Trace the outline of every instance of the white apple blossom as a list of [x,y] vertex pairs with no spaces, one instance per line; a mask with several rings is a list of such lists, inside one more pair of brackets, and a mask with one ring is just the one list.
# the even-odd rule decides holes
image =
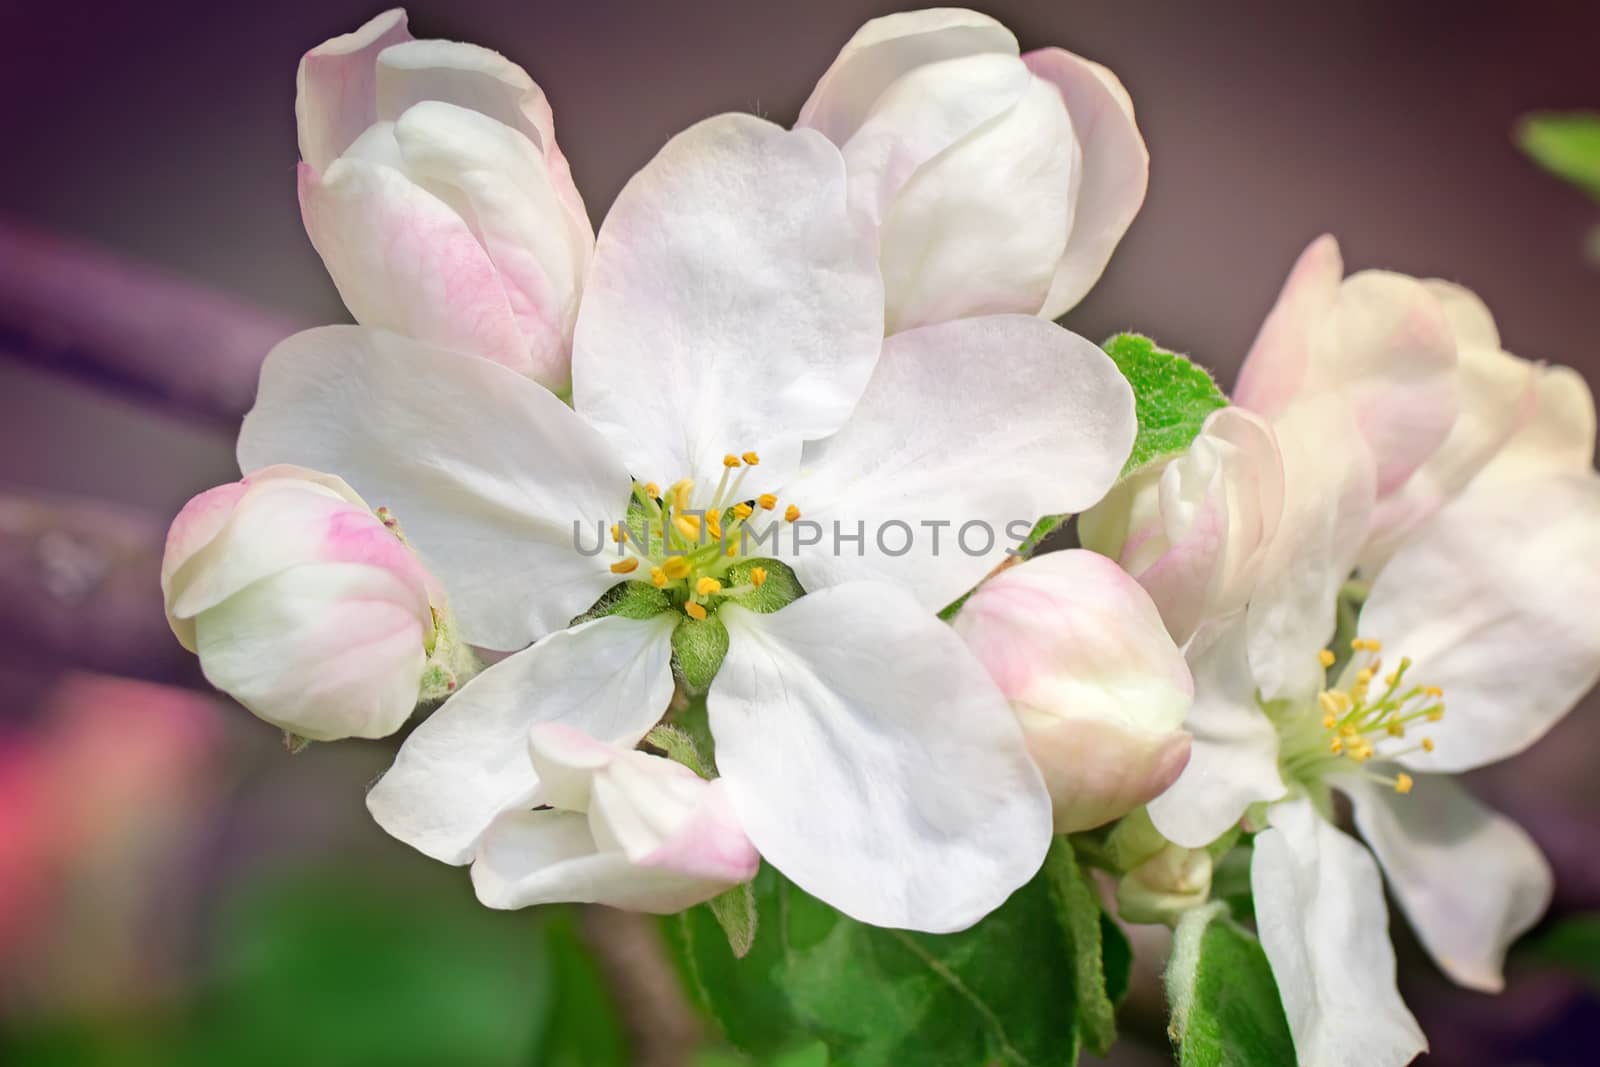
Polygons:
[[561,393],[569,387],[571,334],[593,242],[592,226],[555,137],[551,109],[542,91],[521,68],[497,53],[471,44],[410,38],[404,9],[393,9],[307,52],[298,71],[296,107],[301,156],[300,197],[305,226],[352,315],[361,323],[500,362]]
[[1105,557],[1082,549],[1047,554],[1006,569],[986,581],[967,599],[953,624],[1010,702],[1051,795],[1056,833],[1069,833],[1103,825],[1142,805],[1171,785],[1187,761],[1190,738],[1181,728],[1194,693],[1189,671],[1148,594],[1130,576]]
[[[843,160],[824,137],[733,114],[704,121],[675,138],[623,190],[600,232],[573,340],[573,407],[499,365],[372,329],[336,327],[302,333],[273,351],[239,443],[245,469],[293,459],[333,469],[404,516],[408,534],[449,586],[467,640],[516,653],[487,670],[412,733],[368,804],[385,829],[430,855],[455,864],[473,860],[497,816],[530,806],[540,787],[523,742],[534,723],[567,723],[608,744],[634,745],[668,708],[673,630],[714,617],[726,630],[729,648],[706,698],[717,766],[739,822],[766,859],[811,894],[866,922],[936,931],[966,927],[1035,873],[1050,841],[1050,802],[1004,697],[935,611],[972,586],[1004,555],[1003,540],[972,554],[924,538],[899,555],[869,534],[856,550],[811,552],[792,561],[808,593],[765,614],[751,561],[690,537],[711,523],[768,527],[799,515],[847,527],[897,518],[1006,524],[1092,505],[1114,481],[1135,434],[1131,390],[1097,346],[1036,318],[1015,315],[961,320],[882,338],[883,293],[871,242],[847,209]],[[585,554],[576,533],[622,519],[630,499],[674,533],[623,545],[623,555]],[[622,579],[663,597],[660,614],[570,622]]]
[[422,563],[340,478],[282,464],[256,470],[242,480],[208,490],[192,499],[174,520],[167,538],[160,577],[169,623],[183,646],[197,653],[207,679],[263,719],[303,738],[326,741],[349,737],[380,738],[398,730],[416,707],[430,656],[439,646],[444,604]]
[[797,126],[818,130],[842,148],[849,171],[851,201],[878,230],[890,332],[971,315],[1016,311],[1055,319],[1079,302],[1101,274],[1144,199],[1150,162],[1127,91],[1106,67],[1055,47],[1020,55],[1016,38],[996,20],[973,11],[943,8],[893,14],[869,21],[847,42],[802,109]]
[[[1379,866],[1426,949],[1454,980],[1475,990],[1499,990],[1505,949],[1543,913],[1552,890],[1549,868],[1525,832],[1480,804],[1445,776],[1514,755],[1542,736],[1600,678],[1600,636],[1589,615],[1600,590],[1600,478],[1593,469],[1595,408],[1582,379],[1563,368],[1540,368],[1501,353],[1486,309],[1465,290],[1390,276],[1340,284],[1337,247],[1324,237],[1303,256],[1241,374],[1239,400],[1271,414],[1284,458],[1287,492],[1283,519],[1246,615],[1203,629],[1189,653],[1196,679],[1192,760],[1174,787],[1149,806],[1156,827],[1179,846],[1202,847],[1263,803],[1251,870],[1258,925],[1303,1063],[1400,1064],[1427,1045],[1395,988]],[[1357,566],[1368,591],[1348,660],[1336,677],[1325,674],[1347,651],[1330,649],[1341,585]],[[1331,791],[1347,795],[1370,853],[1332,824]],[[1440,341],[1439,323],[1462,357],[1458,367]],[[1531,390],[1488,385],[1532,379]]]
[[658,913],[672,913],[697,904],[755,876],[760,858],[735,819],[724,781],[705,781],[687,767],[666,758],[601,743],[566,725],[536,724],[529,732],[528,753],[539,783],[532,810],[512,810],[499,815],[486,831],[471,874],[480,901],[494,908],[518,908],[542,903],[577,901]]

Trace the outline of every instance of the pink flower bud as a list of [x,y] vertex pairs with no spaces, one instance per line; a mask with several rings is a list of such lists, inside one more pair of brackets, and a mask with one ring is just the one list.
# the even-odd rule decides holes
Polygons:
[[184,507],[169,530],[161,577],[169,623],[182,644],[198,654],[207,678],[258,716],[287,731],[314,740],[387,736],[400,726],[415,707],[435,630],[429,575],[412,551],[339,478],[292,466],[274,466],[198,495]]
[[991,577],[967,600],[954,625],[1010,701],[1053,800],[1056,832],[1073,832],[1104,824],[1153,798],[1174,781],[1187,762],[1190,739],[1181,727],[1193,698],[1193,682],[1181,652],[1170,637],[1148,593],[1110,560],[1084,550],[1046,554]]

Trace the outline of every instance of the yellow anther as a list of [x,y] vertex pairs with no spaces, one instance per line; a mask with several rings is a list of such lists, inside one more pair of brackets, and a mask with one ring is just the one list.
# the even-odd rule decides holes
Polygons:
[[749,504],[742,502],[733,505],[732,511],[736,518],[741,520],[748,519],[753,512],[753,510]]
[[759,464],[760,460],[759,455],[753,451],[748,451],[743,453],[741,458],[746,465],[751,466],[755,466]]
[[1336,736],[1330,739],[1329,745],[1329,749],[1332,754],[1337,755],[1342,753],[1344,749],[1344,741],[1339,737]]
[[689,540],[698,540],[701,532],[701,521],[699,516],[690,514],[682,514],[673,517],[673,525],[683,537]]
[[1331,712],[1323,716],[1322,723],[1323,728],[1331,730],[1336,724],[1338,720],[1337,716]]
[[1365,651],[1375,653],[1382,651],[1382,646],[1381,642],[1375,639],[1358,637],[1351,640],[1351,648],[1356,651]]
[[730,453],[723,456],[723,463],[725,468],[733,469],[741,466],[741,461],[738,455]]
[[730,540],[727,544],[724,553],[725,556],[730,558],[738,556],[738,542],[735,540]]
[[720,581],[714,578],[707,576],[703,576],[697,582],[695,587],[697,595],[704,596],[708,596],[720,592],[722,587]]
[[658,499],[660,496],[660,488],[656,483],[650,482],[643,485],[643,495],[649,499]]
[[1318,657],[1320,664],[1325,668],[1331,667],[1334,663],[1336,659],[1335,653],[1328,649],[1324,649],[1319,652]]
[[1442,698],[1443,694],[1443,689],[1437,686],[1429,685],[1422,688],[1422,693],[1427,696],[1435,699]]
[[1348,738],[1357,736],[1360,733],[1354,725],[1348,724],[1340,728],[1340,732],[1343,736]]
[[1391,736],[1399,738],[1404,737],[1405,733],[1405,729],[1403,724],[1398,717],[1391,717],[1386,725],[1386,731]]
[[626,574],[631,573],[637,569],[640,561],[636,558],[630,557],[618,561],[610,566],[610,570],[614,573],[621,574]]
[[1370,685],[1373,678],[1374,674],[1371,668],[1364,668],[1357,673],[1357,685],[1364,686]]
[[1426,718],[1431,722],[1437,722],[1441,721],[1444,715],[1444,707],[1441,705],[1428,710]]
[[1348,694],[1341,690],[1331,690],[1319,693],[1318,700],[1324,711],[1331,715],[1342,715],[1350,709],[1351,700]]
[[651,582],[657,588],[661,588],[665,586],[669,580],[664,570],[660,567],[652,567],[650,572]]
[[802,515],[800,510],[796,505],[792,504],[786,508],[784,517],[786,521],[791,523],[796,521]]
[[717,540],[721,540],[722,536],[722,528],[719,514],[713,511],[706,513],[705,520],[707,530],[713,539]]
[[669,580],[678,580],[687,576],[691,569],[689,564],[683,556],[671,556],[663,562],[661,569]]
[[749,573],[749,579],[752,585],[758,588],[762,586],[767,579],[767,572],[764,568],[758,567],[753,567]]
[[1395,792],[1402,795],[1408,794],[1412,790],[1414,783],[1411,776],[1405,773],[1401,773],[1397,775],[1394,785]]
[[1384,681],[1387,686],[1396,687],[1400,684],[1401,676],[1399,671],[1390,673],[1384,677]]
[[773,494],[767,493],[760,495],[757,499],[757,503],[762,509],[770,511],[776,507],[777,501],[777,497]]
[[684,604],[684,609],[686,614],[690,617],[698,621],[702,621],[706,619],[707,615],[706,609],[700,604],[691,601]]
[[1363,742],[1360,746],[1353,749],[1349,752],[1349,758],[1356,762],[1365,762],[1373,756],[1374,752],[1371,746]]
[[680,512],[688,509],[690,501],[690,495],[694,484],[691,479],[682,479],[669,488],[673,498],[673,508]]
[[1434,751],[1436,746],[1434,740],[1431,738],[1422,738],[1420,743],[1423,750],[1430,753]]

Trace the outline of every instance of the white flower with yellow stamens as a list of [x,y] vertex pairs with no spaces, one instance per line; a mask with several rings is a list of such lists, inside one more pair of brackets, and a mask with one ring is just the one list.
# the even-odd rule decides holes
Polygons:
[[[1284,464],[1284,512],[1244,615],[1211,622],[1189,649],[1197,696],[1186,726],[1193,735],[1191,761],[1173,788],[1149,806],[1155,827],[1178,846],[1206,846],[1242,819],[1255,829],[1251,883],[1261,940],[1277,980],[1301,1063],[1407,1063],[1427,1043],[1395,987],[1380,870],[1430,955],[1456,982],[1476,990],[1498,991],[1507,947],[1542,915],[1551,894],[1551,871],[1523,830],[1481,805],[1447,776],[1515,755],[1542,736],[1600,678],[1600,632],[1591,619],[1600,590],[1600,478],[1593,469],[1595,406],[1580,378],[1564,368],[1542,368],[1501,352],[1487,309],[1459,287],[1371,273],[1342,281],[1337,246],[1324,237],[1304,254],[1243,370],[1236,399],[1271,419]],[[1343,648],[1327,648],[1340,602],[1359,607],[1360,633]],[[1347,795],[1366,848],[1339,830],[1332,820],[1334,791]]]
[[[1031,315],[965,319],[883,337],[883,300],[873,241],[848,211],[844,161],[824,137],[743,116],[720,116],[681,133],[623,190],[599,234],[573,338],[573,406],[499,365],[366,328],[338,327],[301,333],[271,354],[239,447],[245,470],[293,458],[339,472],[362,492],[405,513],[409,537],[450,588],[467,641],[516,653],[488,669],[413,732],[368,803],[392,834],[445,862],[471,863],[496,816],[528,807],[539,794],[524,742],[534,723],[565,722],[608,744],[635,745],[664,714],[673,691],[674,631],[723,627],[727,650],[706,697],[716,763],[738,820],[766,859],[806,890],[865,922],[935,931],[965,927],[996,906],[1038,869],[1051,837],[1050,801],[1004,697],[936,611],[978,582],[1006,553],[1003,535],[975,553],[931,537],[885,544],[871,532],[888,521],[1007,525],[1092,505],[1116,479],[1136,432],[1131,389],[1095,345]],[[739,535],[801,520],[865,537],[786,559],[807,592],[783,606],[774,567]],[[570,625],[621,581],[652,603]]]

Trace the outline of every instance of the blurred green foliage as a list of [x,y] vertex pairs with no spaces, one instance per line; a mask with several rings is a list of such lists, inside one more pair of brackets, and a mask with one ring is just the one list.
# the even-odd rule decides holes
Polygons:
[[1519,123],[1516,133],[1517,142],[1527,154],[1545,169],[1600,198],[1600,112],[1543,112],[1529,115]]

